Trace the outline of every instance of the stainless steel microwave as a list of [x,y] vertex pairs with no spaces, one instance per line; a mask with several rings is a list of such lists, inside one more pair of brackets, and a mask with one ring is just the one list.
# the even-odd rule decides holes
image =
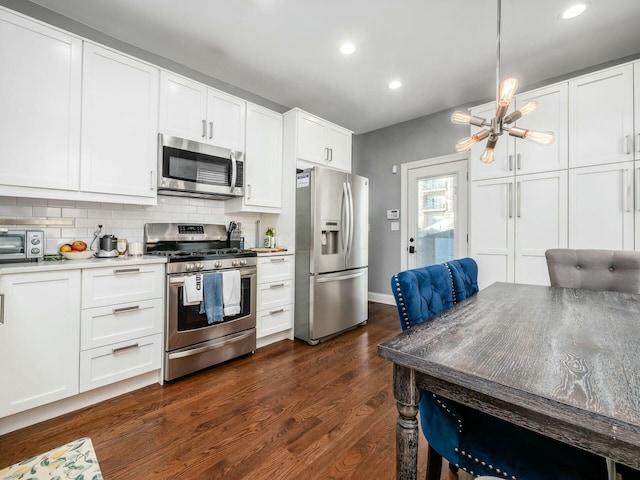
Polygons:
[[0,228],[0,262],[7,261],[13,261],[42,260],[44,256],[44,233],[40,230],[10,230],[6,228]]
[[242,159],[243,153],[211,145],[171,136],[159,134],[158,194],[204,198],[223,200],[230,198],[243,196],[244,186],[244,163]]

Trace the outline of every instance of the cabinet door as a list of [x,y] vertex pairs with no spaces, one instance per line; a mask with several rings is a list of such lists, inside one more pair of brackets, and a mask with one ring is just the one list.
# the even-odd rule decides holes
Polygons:
[[[514,173],[513,144],[512,146],[513,139],[506,135],[502,135],[498,140],[495,149],[495,160],[491,163],[484,163],[479,159],[485,150],[487,141],[484,140],[474,145],[470,150],[469,161],[470,178],[474,180],[503,177],[513,175]],[[470,110],[471,115],[484,118],[488,121],[495,116],[495,102],[476,107]],[[480,127],[470,126],[470,135],[474,134],[486,127]],[[460,139],[467,136],[467,132],[461,131]]]
[[333,168],[345,171],[351,173],[352,153],[352,132],[340,127],[330,124],[328,126],[328,145],[330,149],[329,156],[329,166]]
[[82,43],[80,39],[7,12],[0,10],[0,106],[0,184],[7,185],[73,190],[77,190],[79,185],[80,114]]
[[282,196],[282,116],[277,113],[249,103],[247,111],[246,161],[245,165],[246,181],[245,204],[249,205],[281,208]]
[[231,96],[215,90],[209,89],[207,99],[207,143],[223,147],[240,152],[245,152],[245,126],[246,102],[236,97]]
[[495,282],[513,282],[514,276],[514,182],[513,178],[496,179],[472,182],[471,186],[470,213],[470,254],[477,261],[479,269],[479,276],[478,281],[480,288],[484,288]]
[[634,123],[635,127],[635,134],[634,138],[635,142],[635,159],[640,161],[640,62],[636,62],[634,65],[634,97],[635,105],[634,103],[635,121]]
[[634,221],[635,229],[635,250],[640,252],[640,161],[636,161],[634,164],[634,183],[635,211],[634,215],[635,217]]
[[610,69],[580,78],[569,82],[569,166],[574,167],[595,165],[633,160],[633,65],[624,66]]
[[313,162],[319,164],[326,164],[328,160],[329,156],[327,132],[327,124],[319,118],[304,112],[299,112],[297,117],[298,123],[297,154],[297,158],[306,161]]
[[155,176],[157,164],[158,80],[158,70],[149,65],[107,49],[86,43],[84,48],[81,189],[85,191],[148,197],[155,197]]
[[564,83],[525,93],[516,97],[516,108],[520,108],[530,101],[538,101],[538,108],[515,123],[522,128],[538,131],[550,131],[554,132],[556,139],[553,144],[545,146],[539,145],[524,139],[515,139],[514,142],[516,155],[515,168],[517,174],[523,174],[566,169],[568,164],[568,85]]
[[569,169],[569,248],[579,248],[626,250],[633,250],[634,246],[633,167],[633,162],[621,163],[575,169]]
[[207,135],[207,87],[196,82],[162,70],[161,74],[160,119],[160,133],[205,143]]
[[522,283],[544,285],[550,285],[545,255],[545,251],[550,248],[566,248],[568,240],[567,214],[568,210],[568,189],[567,170],[555,172],[517,176],[515,190],[515,282]]
[[0,275],[0,309],[0,339],[0,384],[0,417],[9,415],[77,394],[78,390],[80,304],[80,270],[67,270],[62,271]]

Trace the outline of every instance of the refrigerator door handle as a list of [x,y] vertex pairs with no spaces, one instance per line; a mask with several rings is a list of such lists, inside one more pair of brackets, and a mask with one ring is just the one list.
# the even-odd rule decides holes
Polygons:
[[347,186],[346,182],[343,182],[343,189],[341,203],[341,223],[340,227],[341,231],[341,237],[344,254],[345,263],[346,261],[347,252],[348,246],[348,232],[350,220],[350,215],[348,203],[348,199]]
[[318,278],[315,283],[326,283],[336,281],[340,281],[352,279],[360,277],[366,274],[365,270],[357,273],[348,275],[325,277]]
[[349,204],[348,203],[350,214],[349,219],[348,242],[347,256],[351,256],[353,248],[354,224],[354,215],[353,196],[350,182],[347,182],[347,189]]

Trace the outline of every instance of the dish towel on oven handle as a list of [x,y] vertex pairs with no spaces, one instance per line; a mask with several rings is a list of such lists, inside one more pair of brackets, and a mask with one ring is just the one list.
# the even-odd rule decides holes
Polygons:
[[222,273],[207,273],[203,275],[203,301],[200,305],[199,313],[201,314],[206,313],[208,323],[210,324],[223,321],[223,296]]
[[241,299],[241,278],[239,270],[232,270],[228,271],[222,272],[224,316],[229,316],[238,315],[241,311],[240,303]]
[[194,275],[187,275],[184,277],[183,292],[183,306],[198,305],[203,301],[203,295],[202,274],[196,274]]

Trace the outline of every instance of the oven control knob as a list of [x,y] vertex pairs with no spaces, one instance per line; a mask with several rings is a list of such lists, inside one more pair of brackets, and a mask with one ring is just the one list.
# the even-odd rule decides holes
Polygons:
[[245,265],[247,265],[247,260],[244,260],[244,259],[240,261],[240,264],[244,266]]
[[214,268],[220,268],[222,266],[222,262],[220,261],[216,261],[214,264]]
[[204,268],[204,264],[200,262],[198,263],[197,264],[197,269],[202,270]]
[[191,271],[193,269],[194,265],[190,263],[187,263],[185,267],[186,271]]
[[239,261],[237,260],[232,260],[232,266],[234,266],[234,267],[239,265]]

